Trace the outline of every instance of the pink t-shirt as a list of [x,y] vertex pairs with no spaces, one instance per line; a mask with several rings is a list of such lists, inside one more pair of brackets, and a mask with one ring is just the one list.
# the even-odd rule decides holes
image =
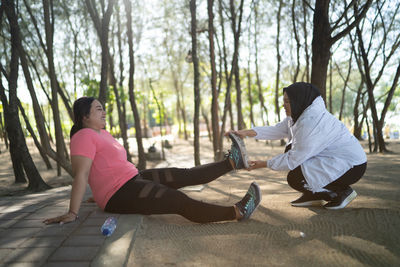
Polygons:
[[137,168],[131,163],[127,159],[126,151],[123,146],[106,131],[102,129],[99,133],[92,129],[88,128],[84,128],[75,133],[71,139],[70,146],[71,156],[77,155],[89,158],[93,161],[91,167],[88,181],[92,191],[94,199],[100,208],[104,209],[107,203],[114,193],[129,180],[138,174]]

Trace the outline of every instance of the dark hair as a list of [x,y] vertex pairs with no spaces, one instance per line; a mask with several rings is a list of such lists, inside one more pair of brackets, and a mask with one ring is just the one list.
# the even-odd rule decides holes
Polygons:
[[283,88],[283,92],[286,92],[290,102],[291,114],[294,124],[300,116],[307,107],[311,105],[314,100],[319,96],[320,96],[320,92],[318,88],[313,85],[309,83],[301,82],[297,82],[287,87]]
[[77,132],[84,127],[82,121],[84,117],[89,115],[90,113],[91,106],[92,102],[96,99],[93,97],[81,97],[76,100],[73,105],[74,123],[70,131],[70,139]]

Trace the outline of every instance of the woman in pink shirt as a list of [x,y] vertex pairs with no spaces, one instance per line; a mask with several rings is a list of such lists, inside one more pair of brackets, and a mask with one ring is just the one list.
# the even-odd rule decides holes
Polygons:
[[71,160],[74,178],[72,187],[69,211],[64,215],[48,219],[43,222],[47,224],[60,222],[65,223],[76,220],[85,191],[87,182],[90,185],[94,199],[98,206],[106,212],[119,213],[160,214],[178,214],[194,222],[203,223],[230,220],[241,220],[249,218],[260,202],[261,198],[260,189],[256,183],[252,183],[243,199],[232,206],[221,206],[192,199],[178,189],[185,186],[204,184],[212,181],[234,169],[248,168],[246,151],[243,143],[239,137],[231,134],[232,146],[228,157],[223,161],[202,165],[188,169],[178,168],[164,168],[139,171],[133,164],[128,161],[124,147],[105,130],[106,114],[100,102],[93,97],[82,97],[75,101],[73,106],[74,114],[74,125],[71,130],[70,137]]

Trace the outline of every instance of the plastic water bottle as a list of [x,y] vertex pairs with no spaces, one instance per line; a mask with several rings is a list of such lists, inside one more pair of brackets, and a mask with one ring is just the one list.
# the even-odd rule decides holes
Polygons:
[[111,236],[114,231],[116,228],[117,223],[117,219],[114,217],[108,217],[105,221],[101,228],[101,231],[104,236]]

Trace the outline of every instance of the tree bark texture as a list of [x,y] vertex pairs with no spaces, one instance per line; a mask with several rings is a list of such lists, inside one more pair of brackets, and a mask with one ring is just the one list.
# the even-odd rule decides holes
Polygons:
[[275,112],[279,122],[280,120],[280,116],[279,99],[279,95],[280,71],[281,64],[280,45],[280,33],[281,17],[281,13],[283,2],[284,1],[280,0],[279,3],[277,15],[277,33],[275,42],[276,48],[277,65],[275,81],[275,97],[274,101],[275,105]]
[[107,8],[103,15],[101,19],[96,8],[96,4],[95,0],[86,0],[86,5],[89,13],[92,19],[98,35],[100,41],[101,47],[101,76],[98,100],[104,105],[107,101],[108,81],[108,70],[109,64],[108,60],[109,56],[108,34],[109,30],[109,25],[112,13],[115,0],[109,0]]
[[[126,8],[127,24],[127,30],[129,50],[129,96],[130,102],[134,117],[135,125],[135,135],[137,143],[138,149],[138,163],[137,165],[138,169],[143,170],[146,168],[146,162],[145,153],[143,145],[141,123],[138,108],[136,102],[136,98],[134,90],[134,78],[135,66],[133,45],[132,22],[132,16],[131,11],[132,13],[131,2],[128,0],[124,0],[125,10]],[[144,116],[148,115],[145,112]]]
[[208,0],[208,28],[209,50],[210,54],[211,76],[211,90],[212,94],[211,113],[212,142],[213,144],[214,160],[219,160],[219,129],[218,98],[219,96],[216,83],[217,75],[215,59],[214,34],[214,11],[213,13],[214,0]]
[[[13,164],[17,165],[19,169],[21,173],[21,163],[29,181],[28,190],[39,191],[50,188],[43,180],[38,171],[32,159],[26,144],[19,118],[18,111],[17,84],[18,79],[19,55],[18,49],[20,41],[17,16],[15,10],[14,1],[7,0],[2,2],[5,7],[5,11],[10,25],[11,41],[11,50],[10,71],[8,77],[9,101],[8,105],[5,96],[4,88],[1,84],[1,97],[6,108],[6,128],[10,142],[10,153],[12,153]],[[14,163],[14,161],[16,156],[18,161]]]
[[194,125],[194,162],[195,166],[200,165],[200,161],[199,132],[199,127],[200,105],[200,99],[199,76],[199,65],[197,53],[197,30],[196,11],[197,7],[196,6],[196,0],[190,0],[191,24],[192,49],[193,68],[194,74],[194,117],[193,121]]
[[234,49],[236,56],[233,57],[232,64],[232,71],[235,76],[236,99],[237,115],[237,125],[238,129],[243,129],[246,127],[244,122],[242,110],[241,90],[240,77],[240,71],[238,62],[239,56],[239,48],[240,42],[241,28],[243,13],[243,6],[244,0],[241,0],[238,9],[239,16],[237,22],[236,19],[237,15],[236,14],[236,10],[234,0],[230,0],[230,6],[231,20],[232,30],[234,37]]
[[344,29],[334,36],[331,36],[332,32],[338,28],[341,24],[341,20],[345,18],[350,9],[349,6],[355,5],[355,1],[350,2],[348,6],[345,8],[344,12],[332,27],[329,20],[329,14],[330,0],[320,0],[315,2],[313,22],[312,56],[311,83],[320,89],[322,97],[326,102],[326,88],[327,72],[329,61],[331,54],[330,50],[333,44],[346,35],[359,24],[360,20],[364,17],[372,2],[372,0],[367,0],[367,1],[359,13],[355,15],[353,21]]
[[[58,83],[56,77],[54,62],[53,42],[54,32],[54,19],[53,0],[43,0],[44,20],[45,24],[46,46],[46,52],[49,74],[50,83],[51,87],[51,103],[53,114],[56,144],[56,149],[57,157],[60,158],[66,157],[65,143],[62,129],[59,109],[58,102],[58,90],[59,92]],[[62,175],[58,171],[58,176]]]

